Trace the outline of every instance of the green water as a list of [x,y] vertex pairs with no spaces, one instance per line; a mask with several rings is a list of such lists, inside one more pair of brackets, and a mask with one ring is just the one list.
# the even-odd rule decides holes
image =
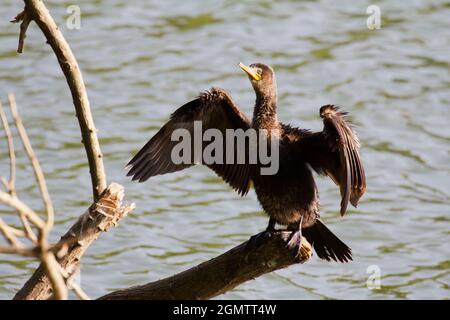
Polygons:
[[[445,1],[380,1],[382,29],[370,31],[366,27],[368,1],[259,2],[222,1],[46,1],[76,55],[85,79],[104,154],[108,178],[125,186],[128,201],[137,203],[137,210],[116,228],[95,242],[83,259],[80,283],[90,296],[97,297],[113,289],[144,283],[174,274],[220,254],[265,228],[267,219],[261,211],[253,191],[242,199],[206,168],[196,167],[179,173],[153,178],[145,184],[132,183],[125,177],[124,164],[165,121],[173,110],[212,85],[227,89],[246,113],[251,115],[254,95],[249,82],[237,66],[240,61],[245,63],[262,62],[272,65],[277,73],[280,120],[319,131],[322,125],[318,113],[321,104],[334,103],[349,111],[362,142],[362,156],[366,167],[368,190],[357,209],[352,208],[342,220],[338,214],[340,198],[337,187],[325,177],[318,179],[324,221],[353,248],[354,262],[347,264],[327,263],[314,258],[307,263],[269,274],[247,283],[220,297],[242,299],[387,299],[450,298],[450,227],[450,128],[450,56],[450,8]],[[7,92],[14,92],[33,144],[44,168],[57,213],[52,239],[57,240],[91,202],[90,178],[69,91],[53,54],[35,25],[30,26],[24,55],[16,55],[18,27],[7,22],[23,8],[21,1],[3,0],[0,9],[0,100],[5,104]],[[0,255],[0,298],[10,299],[37,266],[32,260]],[[42,208],[24,153],[18,155],[18,190],[23,200],[36,209]],[[66,6],[79,3],[82,13],[81,30],[70,30],[65,26]],[[369,266],[377,266],[381,272],[381,289],[369,290],[366,285]],[[7,144],[2,138],[0,145],[0,175],[8,175]],[[18,221],[6,207],[0,207],[2,218],[10,222]]]

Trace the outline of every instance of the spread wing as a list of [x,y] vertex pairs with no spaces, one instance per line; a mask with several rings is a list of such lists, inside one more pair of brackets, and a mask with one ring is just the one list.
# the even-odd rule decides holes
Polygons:
[[[223,150],[221,160],[206,165],[210,168],[236,190],[239,194],[244,195],[248,192],[250,185],[250,168],[248,164],[240,164],[235,161],[227,161],[225,153],[226,149],[225,144],[226,129],[250,129],[250,121],[238,108],[228,93],[222,89],[213,88],[209,91],[201,94],[198,98],[183,105],[172,114],[170,119],[143,147],[131,160],[126,167],[130,169],[127,175],[140,182],[145,181],[153,176],[182,170],[202,160],[194,158],[195,150],[195,134],[202,134],[208,129],[218,129],[223,138],[221,144]],[[172,150],[180,141],[172,141],[172,133],[177,129],[183,129],[191,138],[191,154],[188,161],[181,162],[172,160]],[[200,142],[201,154],[208,143]],[[238,150],[248,155],[248,145],[245,145],[246,150]],[[201,123],[201,132],[198,132],[199,123]],[[211,143],[216,139],[211,138]],[[237,154],[235,145],[235,156]],[[215,156],[215,152],[210,153]]]
[[358,138],[345,118],[346,113],[339,111],[338,107],[331,105],[326,105],[320,108],[320,115],[323,120],[324,127],[322,132],[318,132],[307,135],[300,141],[302,149],[302,153],[306,160],[316,172],[328,175],[340,188],[341,197],[342,197],[340,214],[345,215],[349,200],[352,205],[356,207],[359,200],[365,192],[366,188],[366,183],[365,174],[359,151],[360,146]]

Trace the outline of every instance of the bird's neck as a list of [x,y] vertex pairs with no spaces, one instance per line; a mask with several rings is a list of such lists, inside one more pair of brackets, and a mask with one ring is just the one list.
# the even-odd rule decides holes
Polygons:
[[275,129],[279,127],[279,124],[277,114],[277,97],[275,92],[270,94],[264,94],[266,95],[258,94],[256,95],[256,99],[253,117],[253,127],[257,129]]

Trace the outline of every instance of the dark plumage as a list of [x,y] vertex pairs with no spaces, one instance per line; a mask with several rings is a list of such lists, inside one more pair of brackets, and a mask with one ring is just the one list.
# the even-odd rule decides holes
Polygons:
[[[133,158],[128,164],[131,169],[128,173],[134,180],[145,181],[152,176],[178,171],[188,167],[193,164],[174,164],[171,160],[171,150],[179,142],[171,141],[171,134],[176,129],[185,127],[192,135],[194,131],[193,121],[202,121],[203,131],[210,128],[218,129],[225,135],[225,129],[266,129],[268,137],[274,135],[279,142],[279,171],[274,175],[260,175],[261,164],[219,164],[215,163],[207,165],[221,177],[240,194],[244,195],[248,192],[252,181],[259,201],[270,220],[266,232],[273,231],[276,223],[287,226],[293,232],[287,245],[295,251],[299,248],[302,233],[313,246],[318,256],[323,259],[345,262],[351,259],[351,249],[335,236],[319,219],[319,197],[311,168],[320,174],[328,175],[340,188],[341,197],[340,212],[344,216],[349,201],[355,207],[366,189],[364,170],[359,153],[359,142],[356,135],[345,119],[346,114],[333,105],[326,105],[320,108],[320,116],[323,120],[324,128],[321,132],[312,132],[280,123],[277,117],[277,92],[275,74],[269,66],[260,63],[249,66],[239,65],[248,75],[256,94],[256,100],[252,122],[241,112],[227,92],[222,89],[214,88],[184,105],[174,112],[169,120],[156,134]],[[250,147],[245,145],[247,155]]]

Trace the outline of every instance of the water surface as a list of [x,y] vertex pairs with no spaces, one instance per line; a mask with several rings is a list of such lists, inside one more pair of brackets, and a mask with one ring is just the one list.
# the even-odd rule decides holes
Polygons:
[[[357,209],[351,208],[344,220],[339,217],[339,191],[328,178],[318,178],[323,218],[329,226],[353,248],[354,262],[347,264],[327,263],[314,258],[307,263],[269,274],[247,283],[220,297],[224,299],[415,299],[424,298],[441,299],[450,297],[449,217],[450,191],[449,141],[450,81],[449,72],[450,8],[445,1],[380,2],[383,29],[371,31],[366,28],[366,11],[369,1],[307,1],[248,2],[232,1],[163,1],[81,0],[82,25],[80,30],[69,30],[65,25],[66,7],[78,1],[46,1],[76,55],[83,73],[103,150],[108,178],[125,186],[128,201],[136,202],[137,210],[116,228],[94,243],[83,259],[81,285],[90,296],[97,297],[109,291],[158,279],[179,272],[224,252],[265,228],[267,222],[253,191],[242,199],[206,168],[197,167],[175,174],[157,177],[144,184],[131,183],[125,176],[124,164],[167,119],[174,109],[213,85],[227,89],[246,113],[251,115],[254,95],[248,80],[237,67],[238,63],[264,62],[273,66],[277,74],[279,95],[279,116],[281,120],[316,130],[322,127],[318,112],[321,105],[335,103],[349,111],[362,142],[362,156],[366,167],[368,190]],[[0,6],[0,100],[5,104],[7,92],[14,92],[33,144],[44,168],[57,213],[57,223],[51,236],[56,241],[89,205],[91,196],[88,168],[69,92],[56,60],[36,26],[30,25],[24,55],[15,54],[19,27],[7,22],[23,8],[21,1],[3,0]],[[10,299],[37,266],[32,260],[0,255],[0,298]],[[41,205],[24,153],[19,152],[18,190],[23,200],[38,210]],[[366,282],[370,265],[381,269],[381,290],[368,290]],[[0,142],[0,174],[8,174],[5,139]],[[1,206],[2,219],[15,222],[12,212]]]

